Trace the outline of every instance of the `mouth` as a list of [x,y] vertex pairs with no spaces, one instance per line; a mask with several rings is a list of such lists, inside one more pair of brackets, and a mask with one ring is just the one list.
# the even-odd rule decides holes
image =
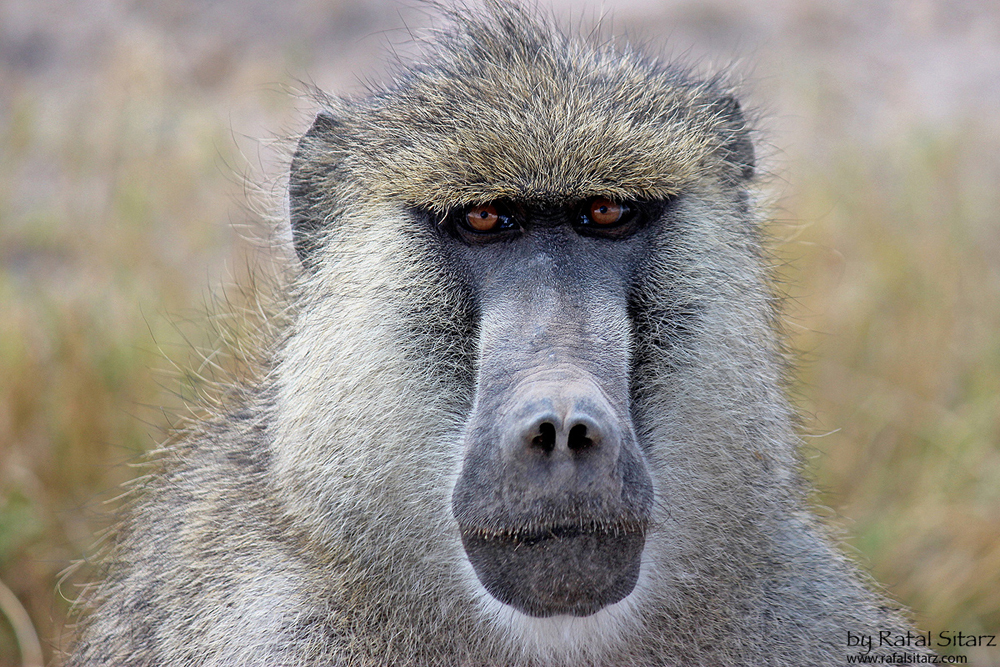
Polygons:
[[545,617],[560,615],[589,616],[606,606],[618,602],[631,593],[638,579],[646,529],[645,524],[620,522],[607,526],[556,526],[525,533],[508,533],[465,527],[461,529],[463,546],[479,580],[494,598],[530,616]]

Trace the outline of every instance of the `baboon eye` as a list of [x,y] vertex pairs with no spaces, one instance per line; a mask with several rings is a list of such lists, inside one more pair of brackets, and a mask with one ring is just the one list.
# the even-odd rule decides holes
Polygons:
[[609,239],[623,239],[637,232],[647,221],[659,219],[668,201],[644,201],[640,200],[616,201],[608,197],[599,196],[576,203],[574,227],[578,234],[590,237]]
[[469,227],[475,231],[480,232],[486,232],[493,231],[498,225],[500,221],[500,217],[495,206],[491,205],[482,205],[470,208],[466,213],[465,220]]
[[591,223],[602,226],[608,226],[616,224],[624,219],[628,211],[628,206],[618,203],[606,198],[596,198],[589,203],[586,211],[586,215]]
[[467,208],[458,210],[449,215],[454,229],[460,233],[467,241],[479,243],[508,238],[508,233],[518,229],[518,225],[513,219],[508,208],[501,203],[491,203],[471,206]]

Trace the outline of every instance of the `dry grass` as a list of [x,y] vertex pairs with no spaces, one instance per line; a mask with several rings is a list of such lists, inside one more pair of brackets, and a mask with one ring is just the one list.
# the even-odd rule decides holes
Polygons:
[[[77,582],[55,587],[59,571],[88,550],[115,487],[133,473],[125,464],[153,445],[196,390],[197,347],[213,348],[213,290],[243,265],[248,249],[232,229],[254,218],[241,209],[243,165],[257,161],[253,146],[238,135],[299,130],[291,99],[269,84],[286,81],[290,72],[338,88],[361,56],[380,49],[381,41],[347,36],[377,31],[384,8],[292,3],[276,29],[252,32],[266,3],[253,2],[214,16],[221,38],[199,27],[193,6],[159,14],[143,3],[86,27],[74,43],[77,16],[54,1],[37,18],[56,26],[39,47],[23,9],[33,4],[11,0],[0,6],[0,323],[0,577],[26,606],[49,657]],[[892,97],[892,110],[910,109],[914,98],[888,84],[858,91],[851,58],[869,46],[848,19],[817,4],[782,18],[781,29],[755,37],[779,9],[721,2],[671,5],[648,16],[623,12],[619,25],[634,22],[651,35],[670,34],[682,51],[686,39],[738,52],[747,40],[757,53],[760,96],[774,99],[787,181],[777,235],[789,300],[789,327],[802,356],[797,401],[804,411],[818,503],[829,507],[861,561],[917,614],[923,629],[1000,632],[1000,216],[998,116],[961,102],[942,118],[901,113],[872,130],[865,104]],[[975,19],[950,16],[943,27],[919,17],[892,25],[906,37],[972,32]],[[7,622],[0,619],[0,666],[20,663]],[[999,652],[964,650],[975,665],[1000,665]]]
[[[812,432],[834,431],[808,441],[815,454],[811,465],[822,490],[818,500],[834,507],[853,544],[871,565],[874,576],[915,609],[922,628],[996,634],[1000,623],[1000,301],[1000,166],[991,157],[998,147],[982,142],[983,130],[972,126],[900,137],[885,146],[848,149],[832,160],[824,174],[806,174],[795,202],[799,220],[813,220],[787,248],[802,255],[793,281],[806,287],[793,306],[793,322],[809,328],[795,336],[798,349],[810,351],[801,368],[803,409],[813,416]],[[1000,651],[958,651],[986,664],[997,664]]]

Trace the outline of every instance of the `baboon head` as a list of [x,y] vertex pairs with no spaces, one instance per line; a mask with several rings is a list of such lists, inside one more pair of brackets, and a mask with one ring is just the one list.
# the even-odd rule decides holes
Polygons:
[[[493,598],[531,617],[590,615],[627,597],[637,585],[659,485],[651,474],[650,451],[636,424],[652,422],[641,402],[650,377],[697,319],[699,306],[684,291],[672,254],[686,242],[684,228],[705,197],[718,203],[727,224],[745,215],[744,183],[753,173],[753,154],[739,106],[721,83],[701,81],[639,55],[566,37],[505,4],[494,4],[485,18],[457,18],[459,29],[442,34],[421,63],[399,73],[390,87],[362,100],[330,100],[300,143],[292,165],[290,195],[295,250],[304,267],[303,292],[341,293],[340,316],[369,297],[387,303],[403,358],[428,357],[427,378],[414,378],[412,386],[438,382],[461,426],[451,442],[455,451],[447,519],[456,527],[467,559],[480,583]],[[385,283],[380,293],[358,285],[365,280]],[[416,440],[406,456],[422,456]],[[374,274],[357,278],[362,263]]]

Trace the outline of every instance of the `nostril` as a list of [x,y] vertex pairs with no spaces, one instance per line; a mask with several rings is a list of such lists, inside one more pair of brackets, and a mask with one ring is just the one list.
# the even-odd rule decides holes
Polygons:
[[549,422],[543,422],[538,429],[538,434],[532,440],[532,445],[540,449],[546,453],[552,452],[555,446],[556,440],[556,430],[554,425]]
[[588,431],[586,425],[582,424],[577,424],[570,429],[567,446],[572,451],[581,451],[593,446],[593,440],[588,435]]

